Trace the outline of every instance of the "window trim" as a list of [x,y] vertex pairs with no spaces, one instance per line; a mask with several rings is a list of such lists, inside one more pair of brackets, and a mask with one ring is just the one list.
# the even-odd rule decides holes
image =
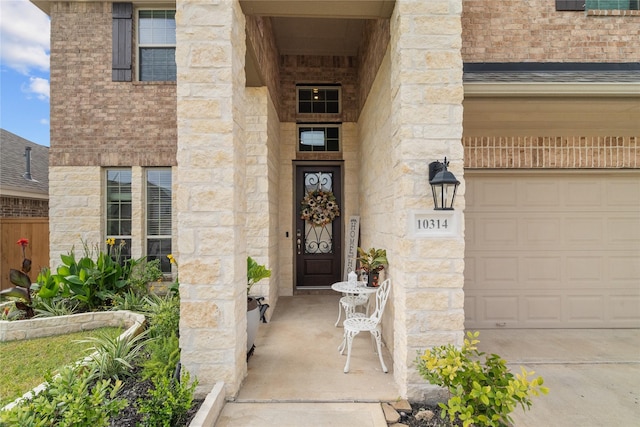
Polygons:
[[[140,44],[140,11],[170,11],[177,12],[175,8],[158,6],[159,7],[140,7],[135,9],[135,27],[134,29],[135,33],[133,38],[135,45],[135,65],[136,81],[144,83],[160,83],[171,82],[175,83],[177,80],[177,69],[176,72],[176,80],[142,80],[140,67],[141,63],[141,49],[146,47],[161,48],[172,47],[176,52],[177,48],[177,39],[175,44]],[[175,21],[175,14],[174,19]]]
[[[133,232],[133,211],[134,202],[133,197],[133,172],[131,167],[106,167],[103,174],[104,180],[104,211],[104,233],[105,239],[114,238],[117,246],[122,241],[127,241],[129,246],[125,256],[126,259],[132,256]],[[109,179],[109,173],[114,171],[128,172],[130,179],[129,187],[130,215],[129,220],[131,224],[130,234],[126,235],[122,234],[109,234],[109,209],[110,205],[108,185]],[[122,221],[122,215],[119,215],[118,221]]]
[[[149,254],[149,239],[168,239],[171,246],[170,254],[173,249],[174,204],[173,183],[174,176],[173,168],[169,167],[147,167],[143,168],[144,186],[143,192],[144,196],[144,212],[143,217],[144,225],[143,248],[144,255],[148,260]],[[171,181],[171,198],[169,204],[171,211],[169,214],[169,221],[171,225],[170,234],[167,235],[163,234],[152,235],[149,231],[149,219],[148,215],[149,209],[149,193],[148,195],[149,173],[152,171],[166,171],[169,173]],[[169,271],[163,271],[164,276],[172,273],[172,269],[169,263]],[[168,263],[161,257],[160,259],[161,265]]]
[[[312,123],[296,123],[296,152],[305,154],[312,153],[342,153],[343,144],[342,127],[342,123],[325,123],[316,122]],[[338,150],[333,151],[326,150],[310,151],[306,151],[300,150],[300,128],[319,128],[323,129],[330,128],[338,128]]]

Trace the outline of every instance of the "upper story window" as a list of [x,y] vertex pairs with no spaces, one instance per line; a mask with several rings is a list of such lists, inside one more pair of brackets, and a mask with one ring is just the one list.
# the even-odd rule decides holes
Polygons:
[[556,11],[567,11],[612,10],[636,10],[640,9],[640,0],[556,0]]
[[638,10],[640,1],[638,0],[585,0],[585,8],[588,10]]
[[337,114],[341,112],[341,102],[340,98],[341,92],[339,86],[297,86],[297,112],[303,114],[308,113],[331,114]]
[[138,65],[140,81],[176,81],[176,64],[175,59],[176,33],[175,10],[138,10],[138,55],[139,61]]

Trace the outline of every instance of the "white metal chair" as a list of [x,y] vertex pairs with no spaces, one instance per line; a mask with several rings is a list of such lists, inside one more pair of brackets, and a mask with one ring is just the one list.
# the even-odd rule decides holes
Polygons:
[[336,328],[340,321],[343,309],[345,313],[345,319],[346,319],[355,315],[357,306],[365,306],[368,313],[368,302],[369,298],[368,295],[360,295],[356,294],[354,295],[346,295],[340,298],[339,303],[339,313],[338,318],[335,324]]
[[343,341],[339,348],[340,354],[344,354],[345,346],[347,349],[347,360],[344,369],[345,374],[349,372],[351,351],[354,337],[361,332],[370,332],[376,343],[377,351],[383,372],[387,373],[388,370],[384,362],[381,350],[381,345],[382,341],[380,324],[382,316],[390,291],[390,279],[386,279],[380,286],[376,292],[376,302],[375,311],[368,317],[359,315],[346,318],[343,324],[344,328],[344,336]]

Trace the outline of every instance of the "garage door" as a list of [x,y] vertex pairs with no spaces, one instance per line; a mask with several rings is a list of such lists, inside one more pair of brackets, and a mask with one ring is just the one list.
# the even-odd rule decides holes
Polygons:
[[577,171],[573,173],[548,173],[544,171],[524,173],[484,173],[467,170],[465,174],[466,185],[465,232],[465,311],[467,328],[585,328],[640,327],[640,172],[617,171],[613,172]]

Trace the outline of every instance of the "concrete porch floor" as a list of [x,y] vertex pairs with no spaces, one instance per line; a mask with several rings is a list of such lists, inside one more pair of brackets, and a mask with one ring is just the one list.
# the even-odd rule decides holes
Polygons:
[[[354,340],[350,374],[342,373],[346,357],[339,354],[337,348],[342,339],[342,327],[333,327],[337,316],[338,295],[307,295],[291,297],[281,297],[269,323],[260,325],[255,352],[249,361],[249,372],[235,401],[226,403],[216,423],[217,427],[268,426],[288,427],[333,426],[383,427],[387,425],[379,403],[393,401],[400,397],[393,379],[393,364],[386,348],[382,352],[390,373],[383,373],[368,334],[361,334]],[[480,350],[498,354],[508,361],[512,372],[520,372],[520,365],[543,376],[550,391],[549,395],[534,399],[532,408],[527,412],[517,409],[512,416],[517,427],[635,425],[640,414],[640,329],[595,330],[484,330],[480,332]]]

